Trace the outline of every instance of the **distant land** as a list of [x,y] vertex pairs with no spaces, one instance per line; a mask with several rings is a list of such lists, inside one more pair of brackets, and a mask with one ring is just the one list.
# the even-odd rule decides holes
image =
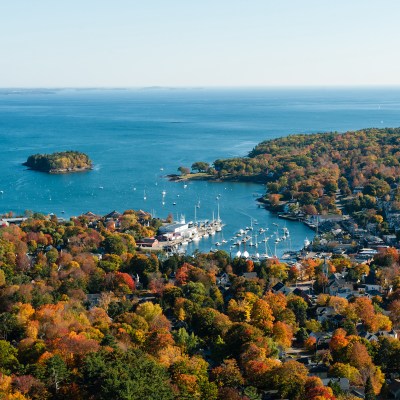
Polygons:
[[92,169],[92,162],[86,154],[76,151],[67,151],[63,152],[57,152],[50,154],[37,154],[29,156],[27,160],[23,165],[27,166],[29,169],[49,173],[69,173],[85,171]]
[[[207,163],[199,161],[192,164],[191,168],[179,167],[180,175],[171,176],[172,180],[200,179],[226,181],[252,181],[266,184],[267,191],[261,200],[272,210],[282,210],[286,204],[309,215],[332,213],[341,213],[342,207],[338,208],[337,196],[341,193],[346,210],[351,213],[366,209],[376,209],[376,199],[386,197],[399,182],[400,168],[400,128],[368,129],[341,133],[335,132],[311,134],[297,134],[261,142],[245,157],[218,159],[211,166]],[[351,196],[358,192],[363,196]]]

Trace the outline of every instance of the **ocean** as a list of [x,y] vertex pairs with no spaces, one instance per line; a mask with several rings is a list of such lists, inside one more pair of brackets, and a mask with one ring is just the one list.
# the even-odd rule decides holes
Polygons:
[[[229,242],[223,249],[229,251],[230,240],[239,229],[249,226],[252,219],[258,228],[269,228],[268,235],[272,235],[286,226],[289,230],[291,239],[278,244],[276,251],[278,256],[290,248],[294,250],[302,247],[305,239],[313,237],[313,232],[301,223],[280,220],[276,216],[257,206],[255,197],[265,191],[262,185],[246,183],[189,182],[186,187],[181,183],[169,182],[164,176],[176,172],[179,166],[189,166],[196,161],[212,162],[218,158],[244,156],[260,141],[296,133],[354,130],[369,127],[400,127],[400,88],[306,89],[202,89],[146,88],[142,89],[94,89],[24,90],[0,89],[0,141],[2,149],[0,161],[0,213],[22,214],[26,210],[55,214],[66,218],[89,211],[103,215],[113,210],[142,209],[162,218],[172,214],[177,220],[183,215],[188,220],[197,220],[211,219],[219,204],[221,217],[226,226],[222,232],[189,248],[207,251],[215,247],[215,242],[225,239]],[[94,162],[94,171],[64,175],[51,175],[28,170],[22,164],[30,154],[77,150],[87,153]],[[163,205],[162,191],[166,192]]]

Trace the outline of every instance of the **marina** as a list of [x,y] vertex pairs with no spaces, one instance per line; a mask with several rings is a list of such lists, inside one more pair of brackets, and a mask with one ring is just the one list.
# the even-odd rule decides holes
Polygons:
[[[278,228],[274,235],[267,236],[266,233],[270,227],[262,227],[253,235],[252,221],[251,225],[244,228],[240,228],[238,232],[228,240],[225,239],[223,232],[225,225],[220,218],[202,221],[190,222],[186,223],[184,215],[182,215],[180,221],[166,224],[160,228],[161,235],[158,238],[158,246],[153,250],[165,250],[172,254],[184,254],[189,253],[190,249],[197,248],[202,241],[203,246],[210,243],[209,238],[213,237],[210,248],[202,251],[215,252],[219,250],[223,250],[230,254],[230,257],[238,257],[260,261],[274,257],[286,260],[295,257],[296,252],[291,250],[291,242],[289,229],[285,226],[280,228],[278,224],[273,224]],[[283,233],[283,236],[275,238],[280,229]],[[304,241],[304,246],[309,245],[307,237]],[[279,243],[288,240],[285,244],[279,245]],[[273,242],[273,247],[270,246],[270,242]]]

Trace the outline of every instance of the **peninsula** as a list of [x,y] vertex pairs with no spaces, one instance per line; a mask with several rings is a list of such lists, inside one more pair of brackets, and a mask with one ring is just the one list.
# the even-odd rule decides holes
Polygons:
[[[198,179],[228,181],[252,181],[266,184],[266,193],[261,200],[271,209],[280,210],[285,204],[300,207],[305,214],[338,213],[337,200],[339,194],[347,201],[347,207],[358,212],[367,206],[359,201],[375,201],[390,194],[391,189],[396,189],[400,172],[400,128],[393,128],[378,129],[372,128],[357,131],[308,134],[299,134],[265,141],[259,144],[245,157],[241,157],[215,160],[212,167],[205,163],[197,162],[192,165],[193,174],[188,168],[180,167],[181,175],[175,179]],[[356,193],[361,194],[353,198]]]
[[92,169],[92,162],[86,154],[76,151],[66,151],[62,152],[57,152],[50,154],[37,154],[29,156],[27,160],[23,165],[27,166],[30,169],[48,173],[66,173],[79,172]]

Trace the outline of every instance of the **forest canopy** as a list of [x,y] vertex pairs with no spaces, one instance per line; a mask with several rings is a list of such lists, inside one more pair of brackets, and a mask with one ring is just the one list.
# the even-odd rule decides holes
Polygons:
[[313,205],[318,208],[318,212],[336,211],[335,202],[336,193],[340,190],[343,195],[350,195],[357,188],[365,195],[381,197],[389,193],[391,186],[397,182],[400,171],[400,128],[392,128],[378,129],[372,128],[357,131],[291,135],[261,142],[246,157],[216,160],[214,164],[216,177],[220,179],[255,180],[267,183],[267,200],[281,200],[297,200],[301,206]]

